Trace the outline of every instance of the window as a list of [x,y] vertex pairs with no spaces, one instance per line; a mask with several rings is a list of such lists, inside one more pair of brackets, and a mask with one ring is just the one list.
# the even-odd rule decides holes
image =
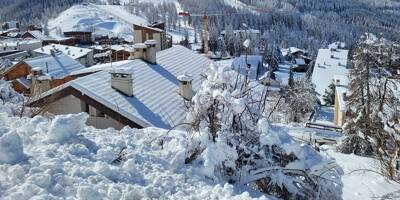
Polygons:
[[81,112],[84,112],[89,113],[89,104],[85,103],[87,102],[81,101]]

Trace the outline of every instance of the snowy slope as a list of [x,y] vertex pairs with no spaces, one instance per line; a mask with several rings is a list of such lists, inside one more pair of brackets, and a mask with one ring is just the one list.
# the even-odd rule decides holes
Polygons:
[[133,15],[127,12],[120,6],[111,6],[107,5],[103,6],[99,6],[92,4],[87,5],[75,5],[63,12],[56,18],[49,21],[50,35],[54,37],[60,37],[64,31],[93,31],[94,29],[95,34],[102,35],[107,35],[123,37],[127,40],[132,41],[133,39],[133,23],[142,24],[147,24],[147,20],[141,17]]
[[[337,163],[342,167],[345,173],[342,178],[342,181],[344,185],[343,192],[343,200],[357,200],[376,199],[380,199],[380,197],[393,193],[397,192],[396,197],[386,199],[400,199],[400,184],[387,180],[379,174],[374,172],[379,172],[379,164],[376,159],[362,157],[354,155],[347,155],[339,153],[334,151],[334,148],[328,147],[325,153],[329,156],[335,158]],[[353,171],[356,170],[360,170],[361,169],[366,169],[359,171]],[[365,171],[367,170],[373,170],[371,171]]]

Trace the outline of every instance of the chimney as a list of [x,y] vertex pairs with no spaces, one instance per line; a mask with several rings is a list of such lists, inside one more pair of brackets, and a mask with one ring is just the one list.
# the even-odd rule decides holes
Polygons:
[[130,60],[137,59],[141,59],[145,60],[145,53],[147,46],[143,43],[137,43],[133,45],[133,49],[131,50],[134,50],[130,52],[130,56],[129,58]]
[[30,75],[29,74],[28,79],[30,79],[30,82],[31,96],[34,96],[42,94],[44,92],[49,90],[50,88],[50,81],[51,77],[47,76],[49,75],[44,74],[42,68],[33,68]]
[[130,60],[137,59],[141,59],[151,64],[156,64],[156,49],[157,41],[155,40],[148,40],[143,43],[137,43],[133,45],[133,47],[134,51],[131,51],[129,58]]
[[147,46],[146,53],[146,58],[145,60],[150,63],[152,64],[156,64],[156,49],[157,41],[155,40],[148,40],[143,43]]
[[50,52],[51,56],[55,57],[56,53],[57,52],[53,49],[50,49]]
[[128,96],[133,96],[133,69],[131,68],[124,68],[122,69],[117,69],[113,70],[110,72],[111,76],[111,87],[120,92]]
[[186,100],[190,101],[192,98],[193,97],[192,82],[193,79],[192,76],[186,73],[184,74],[177,77],[177,78],[179,81],[179,94]]

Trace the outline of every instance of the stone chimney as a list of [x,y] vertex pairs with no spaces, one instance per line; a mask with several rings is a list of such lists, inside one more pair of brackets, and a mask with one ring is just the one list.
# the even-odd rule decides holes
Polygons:
[[184,99],[189,101],[192,99],[193,95],[192,83],[193,79],[192,76],[186,73],[184,74],[177,77],[177,78],[179,81],[179,93]]
[[131,51],[129,59],[131,60],[136,59],[141,59],[151,64],[156,64],[156,49],[157,41],[155,40],[148,40],[144,42],[146,43],[137,43],[133,45],[133,47],[134,51]]
[[156,49],[157,41],[155,40],[148,40],[144,42],[147,47],[146,52],[146,61],[152,64],[156,64],[157,60],[156,62]]
[[49,75],[44,74],[42,68],[33,68],[30,75],[29,74],[28,79],[30,79],[30,88],[31,96],[36,96],[41,94],[44,92],[49,90],[50,88],[50,83],[51,77],[47,76]]
[[130,68],[118,69],[113,70],[110,72],[111,76],[111,87],[120,92],[128,96],[133,96],[133,70],[134,69]]
[[50,52],[51,56],[55,57],[56,53],[56,50],[54,49],[50,49]]

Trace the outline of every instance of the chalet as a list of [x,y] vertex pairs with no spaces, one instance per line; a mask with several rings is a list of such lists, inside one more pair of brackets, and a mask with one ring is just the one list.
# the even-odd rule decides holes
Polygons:
[[34,50],[33,52],[36,56],[39,55],[50,55],[52,51],[61,52],[66,55],[70,56],[73,59],[79,62],[83,65],[87,67],[89,67],[93,65],[94,64],[93,51],[92,49],[76,47],[75,46],[71,46],[56,44],[51,44]]
[[42,44],[40,40],[29,40],[23,39],[14,38],[10,39],[0,40],[0,57],[3,56],[12,54],[20,52],[25,51],[29,52],[42,46]]
[[51,44],[58,44],[62,45],[75,46],[77,44],[77,40],[75,38],[69,37],[62,37],[58,38],[47,38],[47,39],[42,41],[43,46],[45,46]]
[[42,27],[37,26],[33,24],[29,24],[31,25],[28,25],[27,30],[30,31],[38,31],[43,32],[43,31]]
[[76,79],[36,97],[30,102],[30,106],[45,106],[46,111],[55,114],[61,114],[87,112],[90,116],[87,123],[98,128],[105,128],[112,127],[119,129],[126,125],[137,128],[152,127],[170,128],[184,121],[186,116],[184,102],[191,98],[193,94],[200,88],[202,78],[201,74],[205,71],[211,62],[209,59],[182,46],[176,46],[156,53],[156,44],[148,41],[146,47],[135,52],[135,59],[117,67],[104,68],[98,72]]
[[20,22],[16,21],[8,21],[10,22],[6,22],[1,25],[1,27],[3,31],[14,32],[19,32],[20,30]]
[[75,41],[79,44],[85,45],[89,45],[94,43],[94,36],[92,32],[84,31],[67,31],[69,32],[64,32],[64,37],[73,38],[77,40]]
[[300,59],[305,57],[302,56],[308,56],[308,51],[306,50],[295,47],[290,47],[286,49],[281,49],[282,57],[287,61],[293,61],[295,59]]
[[155,50],[160,51],[169,48],[172,46],[172,40],[171,36],[167,35],[165,28],[165,24],[163,23],[159,23],[149,26],[145,26],[133,24],[134,34],[134,43],[143,43],[148,40],[156,40],[158,43]]
[[295,58],[292,62],[292,67],[295,72],[306,72],[308,69],[308,64],[307,64],[305,59],[303,58]]
[[49,39],[49,37],[44,35],[41,31],[35,30],[33,31],[27,31],[21,35],[21,38],[28,39],[34,39],[41,40],[41,41]]
[[11,81],[13,86],[15,90],[21,93],[29,93],[32,95],[37,95],[54,87],[56,87],[75,78],[75,77],[70,76],[70,73],[76,70],[85,68],[81,64],[70,57],[60,52],[56,52],[52,51],[51,55],[46,55],[34,58],[27,59],[19,62],[10,68],[7,69],[3,74],[5,80]]
[[319,49],[317,58],[314,67],[312,77],[312,82],[315,84],[318,97],[323,105],[325,104],[322,97],[324,94],[326,89],[328,89],[329,85],[334,82],[334,76],[347,76],[350,68],[348,64],[348,57],[349,51],[344,49],[336,48],[332,48],[328,49]]
[[128,60],[130,56],[130,52],[132,52],[133,51],[132,46],[124,45],[112,45],[110,49],[111,49],[111,54],[112,61],[117,61]]
[[263,76],[267,71],[263,64],[263,60],[262,56],[254,55],[250,55],[246,56],[243,56],[237,57],[233,60],[232,65],[232,69],[238,72],[243,75],[247,75],[250,80],[259,80],[259,77]]

